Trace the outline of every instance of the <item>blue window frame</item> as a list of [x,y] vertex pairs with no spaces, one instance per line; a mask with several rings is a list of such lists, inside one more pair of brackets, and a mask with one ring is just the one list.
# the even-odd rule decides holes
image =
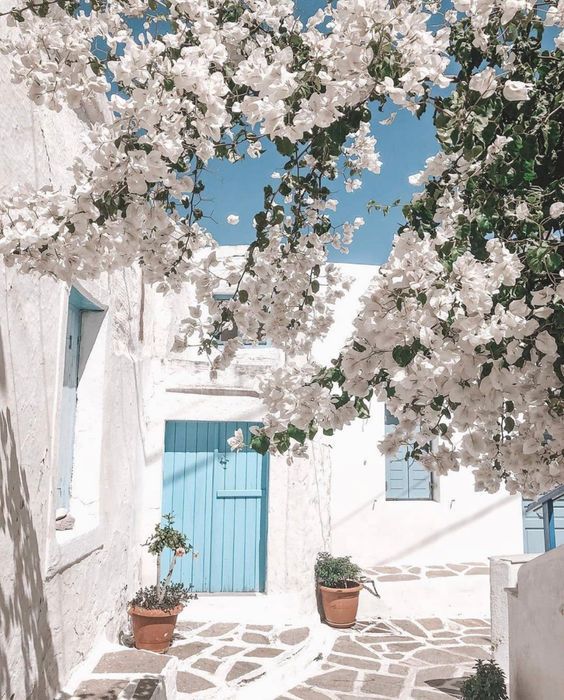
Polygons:
[[[394,455],[386,455],[386,500],[433,500],[433,485],[432,474],[419,462],[411,457],[407,457],[408,446],[402,445]],[[385,407],[385,431],[387,435],[393,431],[399,422]]]
[[77,393],[80,376],[80,354],[82,334],[83,316],[83,311],[98,311],[102,310],[73,287],[69,295],[66,335],[61,406],[57,498],[56,504],[58,508],[69,508],[71,492],[76,417]]

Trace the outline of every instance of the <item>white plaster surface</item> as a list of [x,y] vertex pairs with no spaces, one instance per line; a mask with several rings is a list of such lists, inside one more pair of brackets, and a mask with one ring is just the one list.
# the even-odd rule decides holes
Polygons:
[[[194,349],[176,355],[170,352],[179,319],[185,317],[191,290],[163,298],[148,288],[142,313],[141,281],[135,269],[80,286],[82,290],[107,309],[94,340],[79,392],[75,472],[71,508],[78,517],[74,531],[54,533],[54,502],[68,284],[26,276],[0,265],[0,566],[0,696],[46,700],[83,660],[95,643],[115,638],[125,616],[125,604],[141,573],[145,584],[154,581],[154,560],[145,558],[141,545],[160,516],[164,420],[261,420],[264,411],[257,394],[257,378],[285,358],[274,348],[254,347],[242,349],[232,367],[211,383],[207,363]],[[521,551],[522,528],[519,498],[474,493],[470,472],[441,478],[434,502],[385,502],[385,462],[376,446],[383,433],[383,406],[375,405],[372,419],[352,425],[332,439],[316,442],[307,458],[288,466],[281,456],[271,459],[270,480],[266,598],[287,616],[315,614],[316,606],[313,565],[318,550],[350,555],[364,567],[393,563],[428,564],[485,559],[501,551]],[[0,118],[4,127],[0,148],[0,190],[25,182],[37,187],[49,182],[62,186],[70,184],[69,166],[84,129],[76,115],[64,110],[57,114],[30,104],[20,87],[10,84],[6,59],[0,56]],[[449,611],[481,610],[484,602],[484,576],[463,581],[415,584],[396,588],[383,586],[382,610],[404,617],[409,609],[423,615],[444,601]],[[376,269],[367,266],[345,264],[342,271],[354,279],[350,293],[336,306],[336,322],[327,339],[316,346],[314,357],[323,363],[335,355],[350,331],[355,307]],[[222,249],[221,255],[242,255],[240,247]]]
[[490,595],[491,617],[491,634],[493,654],[496,661],[503,670],[509,683],[509,630],[508,607],[508,590],[515,587],[519,570],[523,564],[539,555],[533,554],[521,554],[517,555],[503,555],[490,558]]
[[564,697],[564,545],[523,564],[518,571],[517,587],[508,591],[510,691],[511,700],[556,700]]
[[[100,344],[94,347],[79,390],[75,471],[71,509],[77,519],[74,531],[56,533],[54,520],[60,404],[66,324],[68,285],[45,278],[26,276],[0,265],[0,698],[10,700],[51,700],[72,669],[84,659],[97,639],[116,637],[129,591],[138,578],[136,489],[142,486],[138,477],[144,460],[141,429],[137,414],[141,411],[137,341],[140,282],[135,271],[84,285],[83,290],[108,308]],[[68,169],[84,128],[75,114],[65,110],[57,114],[31,104],[20,87],[10,84],[7,58],[0,56],[0,120],[3,128],[0,143],[0,191],[16,185],[69,185]],[[5,31],[3,18],[0,22],[0,41]],[[2,0],[0,10],[11,4]]]
[[[489,556],[505,551],[521,551],[523,540],[520,499],[501,492],[495,495],[474,492],[472,473],[468,470],[439,478],[432,501],[385,501],[385,460],[376,446],[384,434],[384,406],[375,402],[370,420],[355,422],[333,437],[315,444],[308,458],[289,466],[282,457],[272,458],[270,468],[267,582],[267,594],[282,594],[306,615],[316,610],[312,571],[316,553],[324,548],[338,555],[348,554],[363,567],[404,563],[440,565],[451,562],[486,562]],[[146,400],[147,422],[147,452],[144,527],[147,534],[160,514],[164,420],[262,420],[263,408],[256,392],[258,377],[285,359],[276,349],[258,347],[241,349],[233,365],[210,382],[207,361],[192,347],[181,353],[171,351],[178,320],[194,300],[188,286],[180,293],[164,297],[148,290],[146,301],[144,351],[148,376]],[[471,576],[381,585],[382,599],[374,600],[366,593],[361,607],[367,614],[416,615],[488,615],[489,591],[487,576]],[[366,290],[376,270],[373,266],[339,265],[343,274],[353,281],[349,293],[336,305],[335,322],[326,339],[315,344],[313,355],[320,362],[329,362],[349,335],[360,295]],[[243,247],[221,247],[219,256],[242,256]],[[144,563],[144,580],[152,582],[154,562],[147,557]]]

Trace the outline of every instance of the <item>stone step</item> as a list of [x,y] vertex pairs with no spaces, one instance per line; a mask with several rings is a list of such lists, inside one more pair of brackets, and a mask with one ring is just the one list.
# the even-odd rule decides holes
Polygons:
[[70,700],[167,700],[167,696],[163,678],[159,676],[153,676],[134,680],[115,678],[90,678],[82,682],[71,696]]

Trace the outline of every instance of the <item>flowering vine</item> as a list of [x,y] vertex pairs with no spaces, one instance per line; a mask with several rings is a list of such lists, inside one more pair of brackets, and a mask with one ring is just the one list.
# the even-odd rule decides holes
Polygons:
[[[16,28],[1,49],[12,57],[13,79],[25,84],[32,100],[56,110],[68,105],[90,119],[84,150],[73,166],[74,188],[15,192],[0,203],[0,251],[7,264],[63,278],[84,277],[135,264],[164,294],[194,284],[199,305],[181,324],[175,346],[179,350],[194,339],[211,358],[214,372],[228,365],[241,343],[267,338],[290,358],[262,386],[269,414],[253,438],[254,448],[298,454],[319,430],[329,433],[357,417],[367,417],[373,397],[386,401],[400,425],[382,444],[390,452],[403,441],[426,466],[443,474],[462,465],[474,468],[478,488],[495,491],[503,481],[511,491],[538,493],[564,480],[562,414],[564,290],[562,275],[562,233],[564,216],[562,103],[564,0],[539,4],[526,0],[455,0],[444,14],[438,4],[416,0],[338,0],[301,23],[290,0],[143,0],[94,2],[84,11],[72,0],[45,1],[19,6],[7,14]],[[305,362],[313,341],[328,332],[333,304],[347,284],[326,261],[329,247],[346,250],[363,219],[336,225],[332,182],[342,178],[347,192],[359,188],[365,169],[378,174],[382,166],[371,124],[372,111],[390,102],[418,117],[430,108],[441,150],[410,180],[423,188],[404,209],[405,219],[387,263],[381,267],[355,321],[354,335],[328,369]],[[214,159],[260,158],[267,140],[273,143],[284,162],[273,184],[265,185],[263,209],[254,215],[255,238],[242,265],[217,259],[204,196],[207,164]],[[236,325],[239,334],[218,350],[217,336]],[[227,284],[231,299],[214,300],[214,291]]]

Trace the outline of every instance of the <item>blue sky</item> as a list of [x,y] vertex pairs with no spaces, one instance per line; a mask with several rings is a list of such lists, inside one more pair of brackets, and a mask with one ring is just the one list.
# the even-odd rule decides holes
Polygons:
[[[386,217],[380,212],[368,212],[367,204],[371,199],[383,204],[389,204],[398,199],[403,203],[408,202],[415,190],[408,182],[408,176],[422,169],[426,158],[440,150],[435,140],[430,111],[425,113],[421,120],[392,105],[380,113],[375,105],[372,109],[372,124],[383,166],[380,175],[364,174],[362,188],[352,193],[346,193],[341,179],[329,185],[334,187],[333,196],[340,202],[333,219],[335,223],[343,223],[361,215],[367,223],[358,231],[347,255],[331,250],[330,259],[334,261],[374,264],[381,264],[388,258],[394,233],[402,222],[401,206],[396,207]],[[283,160],[271,144],[262,158],[248,159],[235,164],[217,160],[209,161],[205,180],[204,201],[201,206],[207,218],[202,222],[221,244],[232,245],[249,243],[255,238],[252,222],[255,213],[262,209],[264,185],[273,184],[271,173],[281,168]],[[296,0],[297,13],[305,20],[325,4],[325,0]],[[397,117],[389,127],[378,123],[397,110]],[[230,214],[239,214],[240,222],[235,226],[227,224],[226,217]]]
[[[347,256],[332,250],[329,258],[334,261],[379,264],[387,260],[395,231],[402,222],[401,207],[395,208],[386,216],[379,212],[367,212],[367,202],[373,199],[385,205],[399,199],[404,203],[409,201],[415,190],[408,182],[408,176],[422,169],[426,158],[437,152],[438,146],[434,137],[431,115],[427,113],[419,120],[405,111],[399,111],[395,120],[389,127],[377,123],[397,109],[393,105],[382,113],[373,108],[373,132],[378,140],[378,147],[383,165],[380,175],[364,174],[362,188],[352,193],[345,193],[342,180],[334,183],[334,196],[340,202],[333,221],[341,223],[361,215],[367,223],[357,233]],[[281,158],[272,145],[260,159],[249,159],[233,164],[216,160],[209,163],[205,178],[206,188],[204,195],[207,200],[202,207],[213,220],[206,220],[205,224],[220,243],[232,245],[252,242],[254,231],[251,224],[253,217],[262,207],[264,184],[272,184],[271,173],[280,168]],[[301,18],[308,17],[325,3],[319,0],[298,0],[297,7]],[[232,213],[241,216],[237,226],[226,224],[226,217]]]
[[[401,198],[402,203],[409,201],[415,190],[408,182],[408,176],[422,169],[425,159],[437,152],[438,146],[435,140],[430,114],[425,114],[421,121],[404,111],[398,112],[396,119],[389,127],[377,123],[394,110],[390,108],[381,113],[373,109],[373,131],[378,140],[378,147],[383,165],[380,175],[364,173],[362,188],[352,193],[345,193],[342,180],[332,183],[335,197],[340,202],[333,220],[337,223],[363,216],[366,223],[357,233],[347,256],[332,250],[330,258],[334,261],[374,264],[385,263],[389,254],[394,233],[402,222],[401,207],[396,207],[386,216],[379,212],[368,212],[367,204],[372,198],[385,205]],[[215,160],[208,163],[208,171],[205,176],[206,189],[203,196],[208,200],[201,208],[214,220],[206,220],[205,224],[220,243],[232,245],[251,242],[255,235],[251,224],[253,217],[262,207],[264,184],[272,184],[271,173],[279,168],[283,160],[271,146],[259,160],[246,159],[235,164]],[[232,213],[240,216],[240,222],[235,227],[226,223],[226,217]]]

